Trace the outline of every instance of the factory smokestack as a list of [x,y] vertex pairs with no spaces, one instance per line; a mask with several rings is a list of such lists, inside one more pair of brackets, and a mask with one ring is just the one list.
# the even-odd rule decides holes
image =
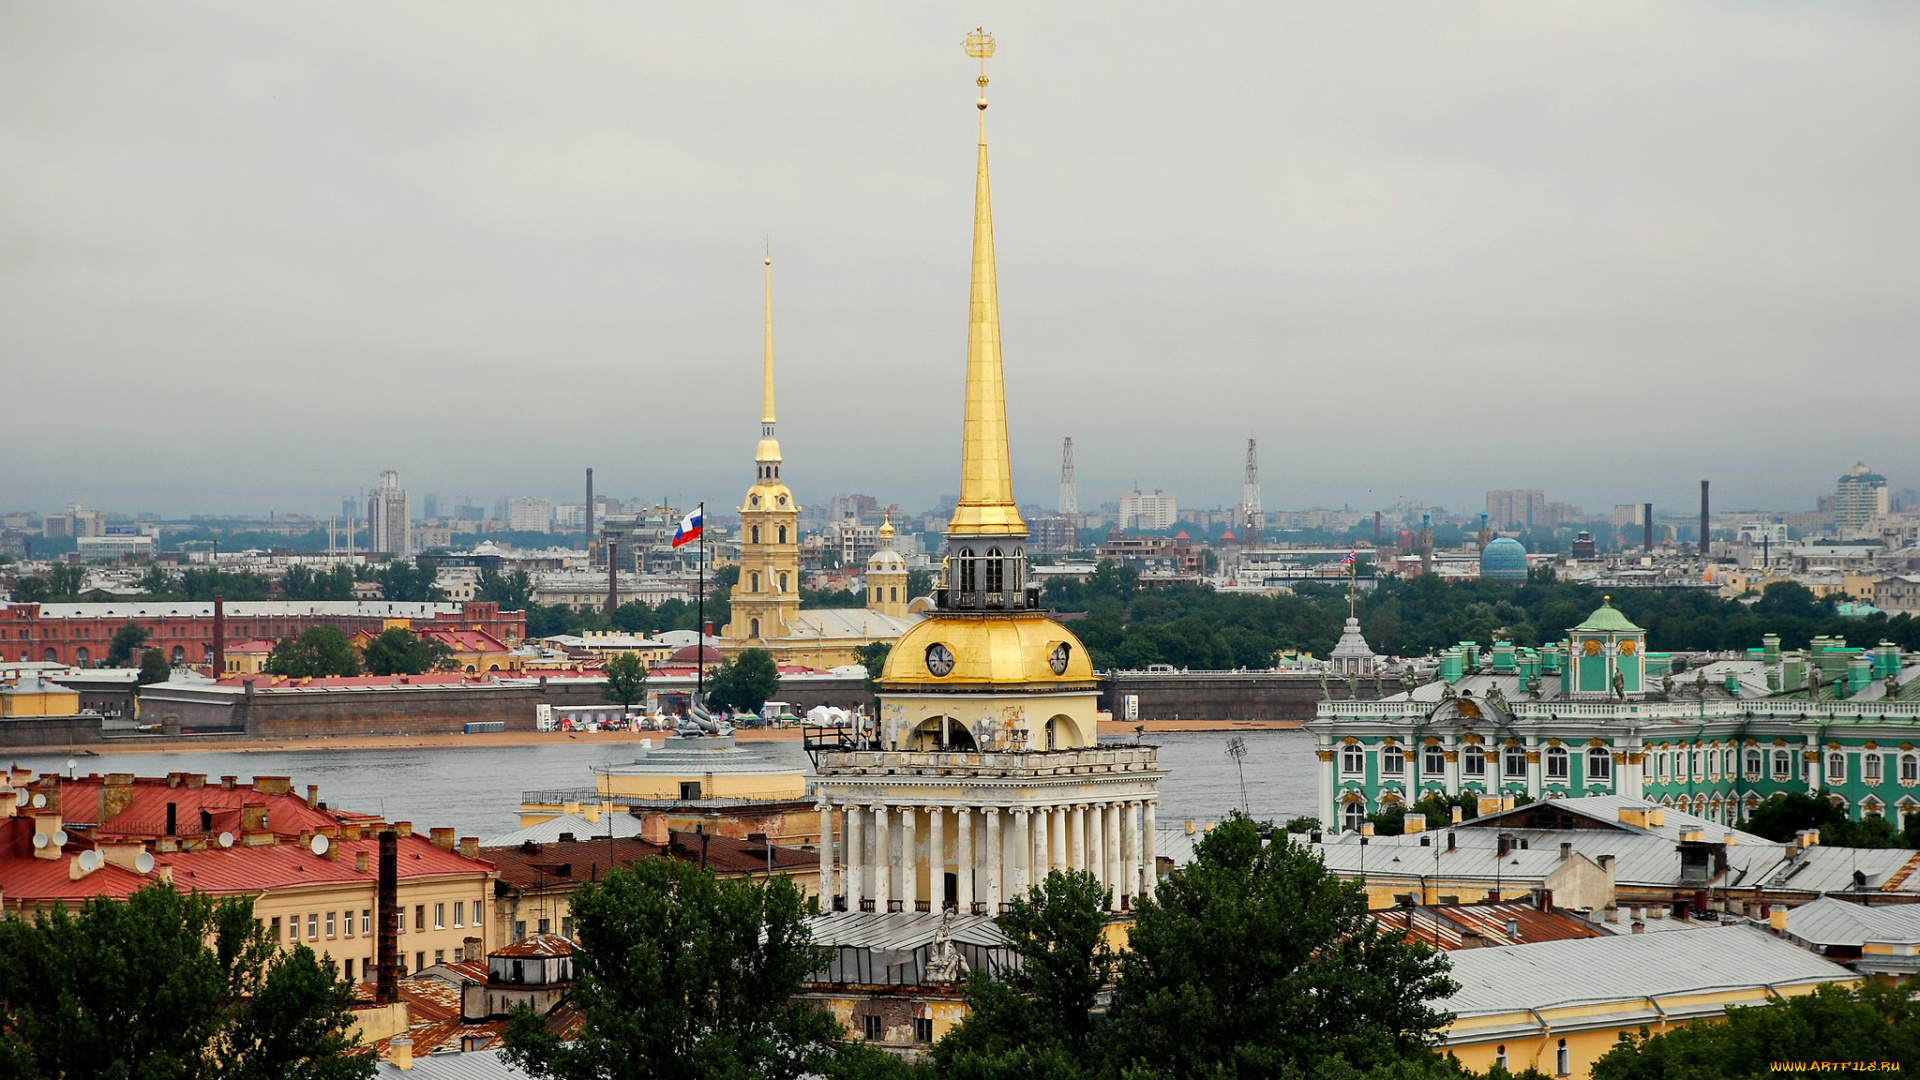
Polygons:
[[1653,504],[1649,502],[1643,505],[1643,524],[1644,528],[1643,553],[1650,556],[1653,550],[1654,540],[1654,525]]
[[376,1004],[391,1004],[398,1000],[399,959],[397,936],[401,917],[397,902],[398,834],[393,828],[385,828],[378,834],[379,858],[377,885],[377,949]]
[[588,556],[588,565],[592,566],[596,546],[594,532],[593,468],[587,467],[586,474],[585,533]]
[[223,595],[216,594],[213,598],[212,653],[213,678],[217,681],[224,675],[224,658],[226,633]]
[[1701,487],[1700,516],[1699,553],[1703,559],[1709,556],[1710,528],[1709,481],[1703,478],[1700,483]]
[[616,541],[610,539],[607,543],[608,575],[608,593],[605,611],[608,617],[612,617],[616,612],[618,605],[618,578],[617,555],[618,546]]

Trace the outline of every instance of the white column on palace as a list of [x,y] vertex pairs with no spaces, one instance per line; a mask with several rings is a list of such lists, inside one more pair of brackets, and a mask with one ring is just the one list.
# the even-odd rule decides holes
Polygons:
[[944,909],[946,893],[945,888],[946,868],[944,827],[945,807],[936,805],[928,808],[928,880],[927,891],[931,910],[939,911]]
[[873,816],[872,854],[869,860],[873,868],[874,878],[873,892],[876,912],[883,913],[889,909],[892,893],[892,865],[889,808],[877,805],[870,808]]
[[1033,810],[1030,867],[1030,881],[1036,884],[1044,880],[1050,859],[1051,809],[1046,807],[1040,807]]
[[868,894],[864,870],[865,857],[863,827],[864,811],[850,804],[843,804],[841,808],[843,844],[842,861],[843,890],[847,898],[847,911],[859,911],[862,899]]
[[1051,831],[1051,841],[1049,869],[1062,869],[1068,867],[1067,830],[1067,820],[1071,810],[1065,806],[1054,806],[1049,816]]
[[1457,795],[1460,790],[1460,779],[1459,744],[1455,743],[1450,747],[1443,746],[1443,751],[1446,755],[1444,774],[1444,789],[1448,795]]
[[1139,841],[1137,815],[1139,803],[1131,801],[1120,804],[1122,812],[1120,845],[1122,854],[1122,885],[1120,891],[1130,897],[1138,895],[1139,889]]
[[970,913],[974,899],[974,876],[973,811],[969,806],[956,807],[956,830],[954,854],[954,863],[956,871],[956,896],[960,913]]
[[1120,838],[1120,818],[1121,804],[1111,802],[1103,815],[1106,830],[1104,846],[1107,860],[1107,879],[1114,891],[1110,904],[1113,910],[1119,910],[1120,894],[1125,889]]
[[1106,876],[1106,865],[1104,851],[1104,805],[1100,803],[1089,803],[1087,809],[1087,871],[1104,887],[1110,887],[1111,883]]
[[836,894],[834,871],[835,866],[834,851],[833,811],[831,805],[823,801],[818,804],[820,819],[820,832],[818,848],[819,858],[819,892],[822,910],[832,911],[833,898]]
[[1323,827],[1330,832],[1339,830],[1339,820],[1335,812],[1336,766],[1335,759],[1338,752],[1330,746],[1321,746],[1315,751],[1319,761],[1319,818]]
[[899,883],[898,889],[903,911],[910,912],[917,910],[918,890],[918,862],[916,849],[917,807],[906,805],[899,809],[901,832],[900,847],[901,853]]
[[1022,897],[1026,895],[1029,885],[1029,873],[1032,853],[1031,814],[1026,807],[1018,807],[1014,811],[1012,846],[1012,895]]
[[1142,846],[1143,878],[1140,893],[1141,897],[1150,899],[1154,896],[1157,887],[1156,822],[1156,801],[1149,800],[1144,803],[1142,814]]
[[985,816],[984,868],[986,873],[985,896],[989,914],[997,914],[1002,898],[1003,845],[1001,835],[1001,813],[998,807],[985,807],[982,811]]
[[1086,850],[1086,804],[1080,803],[1072,807],[1069,825],[1070,830],[1068,868],[1077,871],[1083,871],[1087,869]]

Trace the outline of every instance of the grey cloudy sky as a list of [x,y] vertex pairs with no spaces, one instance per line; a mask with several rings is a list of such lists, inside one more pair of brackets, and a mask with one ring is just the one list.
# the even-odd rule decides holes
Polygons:
[[750,481],[757,405],[762,236],[774,237],[782,444],[803,503],[854,490],[919,507],[955,489],[972,189],[974,72],[958,40],[980,22],[998,35],[990,116],[1007,374],[1019,496],[1053,502],[1061,435],[1075,436],[1083,507],[1141,483],[1198,506],[1237,501],[1245,438],[1261,439],[1266,506],[1386,505],[1403,496],[1477,508],[1487,487],[1532,486],[1591,508],[1648,499],[1680,507],[1712,476],[1719,506],[1806,506],[1858,457],[1903,486],[1920,485],[1920,207],[1920,10],[1911,5],[1806,3],[830,4],[108,4],[17,0],[0,6],[0,506],[49,510],[72,500],[133,512],[326,511],[389,466],[418,494],[576,498],[581,467],[595,465],[600,491],[731,504]]

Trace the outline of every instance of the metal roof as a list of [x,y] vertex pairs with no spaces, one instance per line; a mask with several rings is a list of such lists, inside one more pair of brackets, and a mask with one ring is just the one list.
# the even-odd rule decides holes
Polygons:
[[1450,954],[1452,976],[1461,989],[1434,1006],[1464,1018],[1537,1009],[1638,1001],[1689,994],[1854,980],[1857,974],[1770,935],[1742,926],[1680,934],[1628,935],[1467,950]]
[[[807,922],[813,933],[813,944],[820,946],[897,950],[910,949],[931,943],[945,915],[937,912],[890,913],[836,912],[810,918]],[[1007,945],[1009,938],[990,915],[955,915],[951,937],[956,942],[990,947]]]
[[[1447,827],[1415,834],[1370,837],[1363,847],[1360,835],[1350,832],[1327,837],[1316,847],[1328,867],[1342,874],[1399,875],[1410,877],[1438,874],[1458,880],[1541,882],[1563,864],[1559,845],[1571,843],[1573,854],[1598,862],[1601,855],[1615,856],[1615,883],[1630,886],[1671,887],[1679,883],[1681,864],[1675,841],[1652,833],[1631,834],[1590,829],[1530,830],[1455,829],[1455,850],[1447,851]],[[1727,874],[1711,883],[1716,887],[1749,886],[1781,862],[1784,847],[1763,841],[1759,846],[1736,843],[1727,847]],[[1512,832],[1516,844],[1505,857],[1495,858],[1500,831]]]
[[642,819],[629,813],[602,814],[600,822],[589,822],[584,815],[562,815],[521,829],[481,840],[481,846],[486,848],[517,846],[527,841],[544,844],[559,842],[561,834],[571,834],[575,840],[599,838],[605,840],[610,830],[615,837],[637,836],[643,828]]
[[[1524,818],[1545,809],[1567,812],[1599,822],[1621,832],[1656,835],[1677,843],[1683,833],[1694,831],[1704,832],[1709,840],[1717,841],[1730,836],[1737,845],[1763,846],[1779,844],[1767,838],[1641,798],[1605,794],[1574,798],[1539,800],[1509,810],[1486,814],[1462,823],[1461,828],[1486,829],[1512,818]],[[1662,820],[1658,825],[1641,826],[1620,819],[1621,810],[1660,811]],[[1503,824],[1505,831],[1526,832]]]
[[1791,892],[1834,893],[1861,891],[1856,885],[1856,872],[1862,876],[1865,891],[1920,892],[1920,854],[1906,848],[1851,848],[1814,845],[1776,866],[1764,884],[1767,889]]
[[1510,902],[1388,908],[1371,913],[1375,921],[1385,929],[1408,931],[1411,939],[1449,951],[1463,948],[1466,933],[1478,934],[1484,945],[1502,946],[1553,940],[1568,940],[1601,937],[1603,932],[1577,916],[1565,911],[1543,911],[1526,900]]
[[507,1064],[500,1050],[478,1050],[469,1052],[438,1053],[415,1057],[410,1071],[404,1070],[386,1060],[379,1061],[377,1075],[381,1077],[408,1077],[414,1080],[532,1080],[531,1075]]
[[1904,904],[1869,906],[1829,897],[1822,897],[1807,904],[1791,909],[1787,915],[1786,934],[1809,945],[1858,947],[1867,941],[1920,942],[1920,905]]

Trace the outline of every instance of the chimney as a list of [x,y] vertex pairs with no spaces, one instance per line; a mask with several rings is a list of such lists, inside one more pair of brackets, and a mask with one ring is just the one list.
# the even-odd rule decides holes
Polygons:
[[461,837],[458,843],[458,850],[461,855],[469,859],[478,859],[478,837]]
[[130,773],[111,773],[106,776],[99,794],[99,810],[98,822],[107,823],[123,812],[132,804],[134,776]]
[[1770,928],[1777,933],[1783,933],[1786,929],[1788,908],[1784,905],[1777,904],[1770,907],[1768,913],[1768,920]]
[[1643,552],[1648,555],[1652,554],[1654,539],[1654,531],[1653,504],[1649,502],[1643,505],[1644,532],[1643,547]]
[[609,538],[606,544],[608,563],[608,591],[605,613],[610,617],[614,614],[618,606],[618,542]]
[[1363,821],[1360,826],[1360,835],[1364,837],[1372,837],[1376,835],[1376,831],[1374,823],[1370,821]]
[[310,784],[306,786],[306,804],[311,808],[315,808],[318,802],[317,795],[318,789],[318,785]]
[[[1447,833],[1447,851],[1452,852],[1456,850],[1456,832],[1450,828]],[[1457,807],[1455,813],[1459,813]]]
[[670,841],[670,834],[668,818],[665,814],[647,814],[642,817],[641,838],[646,843],[657,846],[666,846]]
[[1506,935],[1511,940],[1516,942],[1520,940],[1520,927],[1517,917],[1510,917],[1506,920],[1505,929]]
[[403,1071],[410,1071],[413,1066],[412,1041],[409,1035],[402,1034],[394,1037],[390,1041],[390,1062],[397,1069]]
[[1645,931],[1645,923],[1639,919],[1635,918],[1631,923],[1630,929],[1632,934],[1643,934]]
[[1463,820],[1463,809],[1458,805],[1451,807],[1451,823],[1455,825],[1461,824]]
[[393,829],[399,837],[406,838],[410,838],[413,834],[413,827],[411,821],[401,821],[393,823]]
[[1410,834],[1424,832],[1427,826],[1426,815],[1422,813],[1407,813],[1404,817],[1403,833]]
[[1619,920],[1619,910],[1617,905],[1609,904],[1604,908],[1604,918],[1607,923],[1617,924]]
[[1497,837],[1497,849],[1496,853],[1498,858],[1505,858],[1513,849],[1513,834],[1506,832],[1500,832]]
[[1699,553],[1703,559],[1709,556],[1710,527],[1709,481],[1704,479],[1700,481],[1701,489]]
[[234,790],[237,782],[237,776],[227,775],[220,778],[220,784],[222,789],[231,791]]
[[1563,861],[1571,858],[1573,846],[1571,842],[1562,842],[1560,845],[1560,857]]
[[217,593],[213,598],[212,653],[213,678],[217,680],[225,674],[224,651],[226,638],[224,604],[223,596]]
[[1462,931],[1460,935],[1460,949],[1468,949],[1485,947],[1486,943],[1482,935],[1474,931]]
[[[377,953],[376,1004],[391,1004],[398,1000],[398,969],[399,959],[397,943],[400,915],[397,899],[398,857],[398,835],[395,829],[384,829],[379,836],[379,864],[377,894]],[[411,1046],[409,1042],[407,1050],[410,1059]]]
[[454,849],[456,837],[456,829],[449,827],[435,827],[430,830],[430,838],[433,845],[444,850],[450,851]]
[[363,850],[356,854],[355,866],[356,872],[365,873],[370,869],[370,854]]

